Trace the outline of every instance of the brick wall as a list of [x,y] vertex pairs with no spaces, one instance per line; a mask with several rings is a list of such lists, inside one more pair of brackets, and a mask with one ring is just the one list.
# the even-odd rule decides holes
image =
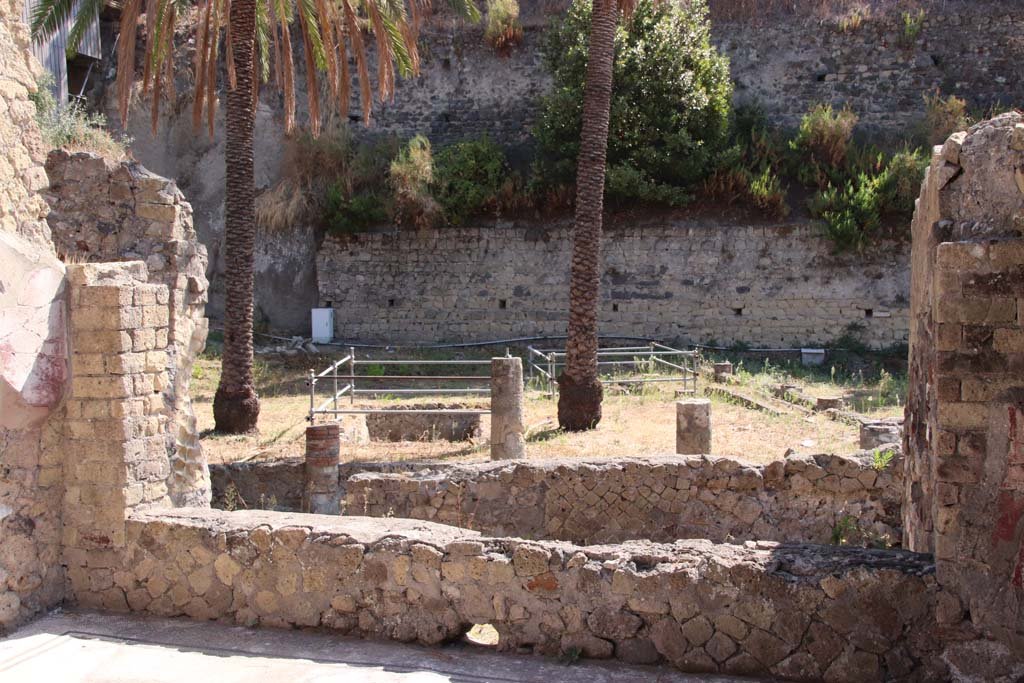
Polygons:
[[1024,407],[1024,166],[1024,115],[1008,114],[951,137],[934,156],[919,201],[913,227],[910,363],[910,387],[905,434],[906,459],[905,534],[910,549],[935,552],[939,582],[949,590],[941,620],[986,634],[1019,659],[1024,650],[1024,630],[1020,617],[1024,604],[1024,457],[1021,453],[1021,420]]
[[[830,343],[855,327],[855,334],[871,345],[885,347],[906,341],[908,270],[905,244],[878,244],[869,255],[832,255],[832,245],[816,224],[723,225],[664,219],[609,225],[604,238],[599,319],[601,334],[775,347]],[[348,239],[327,238],[317,259],[320,304],[334,306],[336,337],[346,340],[389,342],[469,341],[540,335],[565,335],[568,303],[570,228],[564,221],[553,225],[522,224],[358,235]]]
[[165,414],[162,390],[169,380],[166,364],[169,290],[164,284],[148,284],[145,264],[135,263],[68,266],[72,381],[64,413],[65,489],[63,504],[63,559],[69,583],[68,598],[79,605],[125,610],[124,577],[128,561],[125,519],[135,507],[171,506],[167,484],[169,466],[164,435],[170,418]]

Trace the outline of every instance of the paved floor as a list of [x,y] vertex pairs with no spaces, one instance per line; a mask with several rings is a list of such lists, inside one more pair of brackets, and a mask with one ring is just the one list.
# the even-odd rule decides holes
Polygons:
[[0,641],[0,681],[7,683],[40,683],[49,681],[103,683],[199,682],[226,683],[260,681],[284,681],[294,683],[337,681],[368,683],[523,682],[554,683],[726,683],[740,680],[714,676],[692,676],[659,667],[633,667],[603,662],[578,662],[569,666],[554,660],[526,655],[501,654],[469,645],[430,648],[387,642],[362,641],[322,632],[248,629],[215,623],[70,611],[57,612],[38,619]]

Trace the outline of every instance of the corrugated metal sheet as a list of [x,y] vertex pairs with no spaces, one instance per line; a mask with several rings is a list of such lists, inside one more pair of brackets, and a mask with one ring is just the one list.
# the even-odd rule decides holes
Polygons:
[[[68,76],[66,51],[68,36],[74,23],[74,18],[83,0],[77,0],[76,8],[60,28],[50,39],[40,42],[33,42],[32,51],[45,69],[54,75],[54,95],[58,103],[66,103],[68,99]],[[77,53],[96,59],[102,58],[98,15],[86,30]],[[22,12],[24,22],[30,25],[32,13],[39,0],[25,0]]]

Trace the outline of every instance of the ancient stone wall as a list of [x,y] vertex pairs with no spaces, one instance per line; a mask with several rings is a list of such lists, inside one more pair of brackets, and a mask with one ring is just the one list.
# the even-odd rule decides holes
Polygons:
[[1015,112],[978,125],[966,133],[955,134],[935,153],[923,187],[913,225],[910,374],[905,446],[908,454],[904,514],[907,545],[914,550],[935,552],[939,581],[955,596],[941,612],[947,622],[974,628],[997,641],[1020,661],[1024,655],[1024,460],[1021,450],[1024,438],[1024,336],[1024,115]]
[[475,529],[490,535],[571,541],[578,544],[617,543],[638,538],[667,543],[680,538],[704,538],[720,542],[759,540],[829,543],[835,533],[850,525],[850,542],[899,544],[902,479],[898,462],[882,470],[876,469],[870,452],[859,457],[797,456],[760,466],[726,458],[670,456],[652,458],[518,461],[514,463],[453,466],[396,473],[362,473],[351,476],[345,485],[345,514],[421,519]]
[[39,66],[30,54],[28,28],[21,23],[21,0],[0,0],[0,632],[59,602],[63,594],[63,572],[60,564],[62,473],[63,453],[59,448],[59,430],[49,418],[62,399],[67,376],[64,297],[64,267],[54,256],[45,219],[47,206],[36,192],[47,184],[42,162],[42,144],[29,95],[34,89]]
[[[851,331],[873,346],[885,347],[905,341],[909,273],[906,247],[898,244],[876,246],[870,255],[835,255],[820,226],[812,224],[731,226],[667,219],[645,223],[610,224],[604,240],[599,319],[602,334],[773,347],[828,343]],[[552,225],[521,224],[358,235],[346,240],[327,238],[317,258],[321,304],[335,308],[335,330],[339,339],[386,342],[464,341],[540,335],[565,335],[571,243],[568,223]]]
[[166,350],[168,381],[162,391],[166,410],[174,425],[165,430],[171,466],[169,485],[172,497],[180,505],[202,505],[210,499],[209,479],[188,391],[194,359],[204,347],[208,325],[204,310],[207,299],[206,248],[198,242],[192,223],[192,209],[174,182],[151,173],[136,162],[113,162],[89,153],[69,154],[59,150],[50,154],[45,165],[50,184],[45,196],[51,207],[48,221],[57,252],[75,260],[97,262],[144,260],[151,282],[166,284],[170,295]]
[[[717,541],[773,540],[828,543],[838,531],[852,544],[900,544],[902,465],[899,459],[878,470],[871,452],[856,456],[796,456],[767,465],[755,465],[728,458],[666,456],[649,458],[541,460],[463,465],[438,462],[342,463],[338,470],[346,515],[420,519],[469,528],[493,535],[590,543],[613,543],[642,538],[667,542],[680,538],[706,538]],[[299,511],[304,477],[302,460],[278,462],[211,465],[216,505],[222,506],[226,489],[233,486],[236,507],[260,508],[273,501],[275,509]]]
[[[927,12],[920,36],[909,47],[899,44],[904,24],[899,10],[873,13],[857,31],[840,32],[835,17],[825,20],[807,12],[756,17],[751,21],[714,23],[712,37],[731,61],[737,102],[760,102],[770,120],[791,126],[816,103],[851,104],[872,136],[913,134],[925,110],[923,95],[936,87],[968,98],[980,110],[999,97],[1006,104],[1024,105],[1024,85],[1015,73],[1022,47],[1024,8],[1012,0],[920,0]],[[357,135],[395,134],[403,138],[424,132],[438,145],[484,134],[513,147],[512,159],[521,164],[528,160],[530,129],[538,114],[537,100],[550,86],[538,52],[546,22],[564,12],[564,1],[521,0],[524,42],[504,58],[483,42],[482,29],[442,20],[424,27],[422,76],[398,84],[394,102],[375,107],[373,127],[352,126]],[[221,244],[223,235],[223,125],[218,113],[216,135],[196,134],[185,111],[190,85],[184,79],[178,91],[183,99],[177,107],[167,107],[157,135],[151,134],[147,112],[136,110],[128,128],[134,155],[150,169],[179,181],[196,210],[196,228],[211,254],[211,318],[222,315],[223,299]],[[316,304],[314,252],[318,237],[310,226],[298,226],[285,234],[265,234],[257,246],[256,306],[259,315],[272,329],[308,334],[308,309]],[[269,188],[281,179],[285,140],[278,98],[263,97],[257,109],[255,156],[257,188]],[[305,121],[304,79],[297,80],[300,124]],[[117,121],[115,98],[107,97],[108,119]]]
[[[864,132],[894,137],[913,133],[925,112],[924,97],[936,89],[970,99],[979,109],[996,102],[1024,104],[1024,86],[1016,75],[1018,60],[1024,52],[1024,7],[1005,0],[957,1],[924,0],[915,4],[926,10],[918,35],[907,36],[901,7],[878,8],[879,3],[866,3],[869,8],[857,29],[842,30],[843,13],[826,16],[806,11],[755,17],[741,21],[712,21],[712,40],[730,60],[736,102],[759,104],[770,120],[784,126],[797,127],[801,115],[818,103],[848,105],[860,115]],[[485,134],[513,147],[525,143],[539,114],[538,99],[551,85],[539,52],[549,19],[559,16],[568,2],[520,1],[525,40],[504,58],[484,43],[481,29],[441,21],[427,28],[423,74],[417,80],[400,83],[395,101],[375,111],[376,129],[408,136],[423,132],[439,145]]]
[[125,609],[122,575],[129,562],[125,524],[127,515],[136,507],[171,506],[167,483],[170,468],[164,436],[171,418],[167,415],[162,390],[169,381],[166,359],[169,290],[165,284],[150,284],[143,262],[73,265],[68,267],[72,383],[63,414],[64,441],[63,562],[67,571],[69,598],[81,605],[111,609]]
[[941,680],[945,674],[932,629],[935,594],[930,557],[913,553],[760,543],[740,546],[688,540],[666,545],[643,542],[595,547],[483,537],[473,532],[425,522],[275,513],[184,509],[133,513],[126,528],[131,566],[114,578],[133,612],[229,619],[241,624],[280,627],[326,627],[348,634],[435,645],[461,636],[474,624],[493,624],[500,636],[497,649],[616,659],[637,663],[666,662],[687,671],[779,676],[795,680],[877,680],[901,678],[915,671],[922,680]]

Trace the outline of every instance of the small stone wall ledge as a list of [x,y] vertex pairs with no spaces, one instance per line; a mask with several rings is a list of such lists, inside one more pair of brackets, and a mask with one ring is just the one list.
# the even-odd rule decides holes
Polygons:
[[[132,512],[127,524],[124,571],[97,567],[75,597],[80,605],[103,602],[110,608],[199,619],[224,619],[248,626],[325,627],[347,634],[434,645],[460,637],[475,624],[493,624],[499,635],[498,650],[617,659],[633,663],[668,663],[686,671],[777,677],[792,680],[891,680],[913,673],[921,680],[943,680],[946,675],[934,630],[937,593],[932,556],[900,551],[752,542],[736,545],[689,539],[666,544],[639,541],[582,548],[565,542],[483,537],[474,532],[425,521],[182,508]],[[122,595],[119,606],[109,599],[114,591]],[[112,583],[100,596],[90,591]]]

